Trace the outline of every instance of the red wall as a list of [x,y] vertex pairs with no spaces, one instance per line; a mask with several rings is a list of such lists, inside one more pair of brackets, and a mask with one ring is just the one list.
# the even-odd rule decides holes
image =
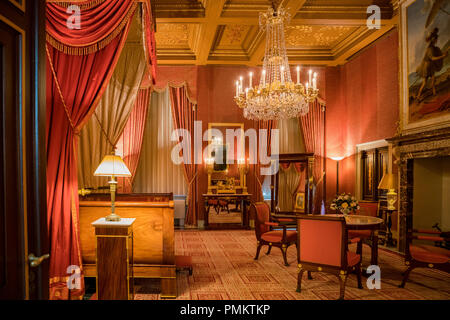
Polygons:
[[[344,156],[345,158],[340,164],[340,192],[355,193],[355,150],[357,144],[392,137],[396,131],[396,123],[399,117],[398,56],[398,35],[395,29],[358,54],[345,65],[337,67],[313,67],[314,71],[318,72],[320,96],[326,101],[327,107],[326,122],[327,182],[327,200],[333,198],[336,191],[336,162],[328,158],[335,156]],[[255,128],[256,122],[245,119],[233,99],[235,92],[235,82],[240,76],[244,76],[244,86],[247,82],[250,70],[254,73],[253,84],[257,83],[261,69],[242,66],[162,66],[158,68],[159,84],[168,80],[187,81],[193,98],[198,102],[197,119],[203,121],[203,131],[207,130],[209,122],[244,123],[245,129]],[[202,220],[204,209],[201,194],[207,192],[207,177],[204,167],[199,165],[198,195],[199,219]],[[255,194],[255,184],[253,172],[251,167],[248,178],[249,192]],[[305,82],[307,75],[307,68],[302,68],[301,80]],[[294,65],[290,71],[294,81],[296,81],[296,73]]]
[[[327,106],[326,145],[328,158],[335,156],[344,156],[344,160],[340,162],[339,181],[339,192],[355,193],[356,174],[355,169],[356,161],[355,157],[356,145],[391,137],[396,134],[396,123],[399,118],[399,93],[398,76],[399,72],[398,53],[398,34],[396,28],[364,50],[343,66],[327,68],[326,77]],[[336,164],[335,160],[327,159],[327,199],[331,199],[336,191]]]

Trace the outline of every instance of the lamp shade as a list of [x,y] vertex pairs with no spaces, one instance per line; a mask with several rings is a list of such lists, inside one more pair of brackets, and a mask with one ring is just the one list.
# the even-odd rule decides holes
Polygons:
[[398,175],[393,173],[385,173],[382,178],[379,184],[378,189],[387,189],[385,190],[393,189],[397,189],[397,187]]
[[131,173],[124,162],[120,156],[116,155],[106,155],[94,173],[94,176],[107,176],[126,177],[130,177]]

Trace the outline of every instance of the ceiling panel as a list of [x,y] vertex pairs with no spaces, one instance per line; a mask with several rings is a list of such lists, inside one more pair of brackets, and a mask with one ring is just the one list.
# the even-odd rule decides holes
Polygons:
[[[265,41],[265,31],[259,28],[259,13],[267,10],[272,2],[265,0],[154,0],[157,26],[156,38],[158,59],[158,64],[177,64],[181,63],[198,64],[233,64],[260,65],[263,61]],[[290,14],[291,20],[285,29],[286,44],[289,59],[298,63],[304,61],[309,64],[334,65],[345,63],[349,57],[371,43],[394,27],[397,21],[391,2],[387,0],[276,0],[282,4]],[[382,15],[381,30],[369,30],[366,25],[367,14],[365,9],[372,4],[380,5]]]

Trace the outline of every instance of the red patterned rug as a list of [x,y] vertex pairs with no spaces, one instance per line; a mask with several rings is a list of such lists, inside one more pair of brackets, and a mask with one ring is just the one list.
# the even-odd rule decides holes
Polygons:
[[[325,273],[313,273],[313,280],[308,280],[304,274],[301,293],[296,293],[297,274],[296,251],[293,245],[288,250],[289,267],[284,266],[280,250],[274,247],[269,255],[265,255],[266,247],[263,247],[258,261],[254,260],[256,249],[255,231],[235,230],[219,231],[175,231],[176,255],[191,255],[193,264],[193,275],[189,277],[188,272],[181,272],[177,274],[178,299],[185,300],[231,300],[305,300],[337,299],[339,294],[339,285],[336,277]],[[427,269],[417,269],[412,272],[409,280],[404,289],[398,287],[402,278],[401,274],[405,269],[403,258],[393,252],[379,249],[379,263],[381,270],[381,289],[368,289],[363,276],[363,289],[358,289],[355,274],[349,275],[346,286],[345,299],[380,300],[439,299],[450,300],[450,276],[443,272]],[[159,280],[149,279],[136,279],[135,300],[151,300],[160,299],[159,290]],[[363,267],[370,264],[370,247],[363,246]],[[349,249],[355,252],[355,246]]]

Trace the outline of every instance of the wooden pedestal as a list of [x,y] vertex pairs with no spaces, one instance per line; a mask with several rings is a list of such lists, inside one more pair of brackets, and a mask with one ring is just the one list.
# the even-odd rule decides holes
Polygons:
[[105,220],[105,218],[101,218],[91,224],[95,227],[96,247],[96,270],[97,275],[96,280],[98,300],[132,300],[134,295],[133,280],[133,240],[132,225],[135,219],[133,218],[123,218],[119,221],[115,222]]

